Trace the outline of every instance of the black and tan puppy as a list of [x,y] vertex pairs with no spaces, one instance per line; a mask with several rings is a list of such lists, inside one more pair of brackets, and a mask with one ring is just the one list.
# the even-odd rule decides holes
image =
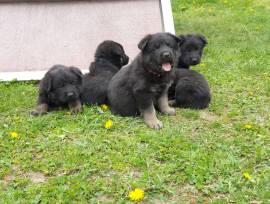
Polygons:
[[82,110],[80,98],[82,89],[82,82],[83,74],[78,68],[74,67],[68,67],[61,65],[54,65],[45,75],[43,79],[40,82],[39,86],[39,90],[38,103],[36,108],[30,113],[36,116],[41,115],[53,109],[61,107],[69,107],[73,113],[77,113]]
[[129,58],[125,53],[124,49],[123,49],[122,45],[113,41],[107,40],[98,45],[95,54],[95,61],[91,63],[89,69],[90,73],[85,74],[83,80],[83,86],[82,99],[83,103],[90,104],[97,104],[99,105],[108,103],[107,96],[107,91],[109,82],[114,75],[120,70],[122,66],[128,64]]
[[157,34],[148,35],[139,42],[138,47],[141,51],[132,63],[128,66],[120,70],[110,81],[108,91],[108,97],[111,107],[112,114],[117,114],[123,116],[134,116],[141,114],[148,126],[155,129],[159,129],[163,127],[162,122],[157,119],[154,105],[158,106],[159,110],[163,113],[171,115],[175,115],[175,110],[168,105],[168,97],[167,92],[172,80],[172,69],[177,64],[180,52],[178,44],[181,43],[181,39],[169,33],[155,33]]
[[180,47],[182,56],[180,56],[178,66],[174,71],[175,76],[174,78],[174,82],[169,90],[169,100],[176,100],[171,104],[176,107],[199,109],[207,108],[211,100],[210,88],[207,81],[203,75],[193,70],[189,70],[190,66],[196,65],[200,63],[204,47],[205,47],[207,43],[207,39],[203,35],[196,34],[179,35],[184,40]]

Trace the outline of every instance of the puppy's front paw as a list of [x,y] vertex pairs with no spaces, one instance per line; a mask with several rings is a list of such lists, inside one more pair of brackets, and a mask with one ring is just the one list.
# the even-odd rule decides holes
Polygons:
[[176,101],[174,100],[169,100],[168,102],[169,106],[175,106],[176,105]]
[[70,109],[73,114],[76,114],[82,112],[82,106],[76,106],[71,108]]
[[31,111],[30,114],[34,116],[39,116],[43,114],[43,113],[35,109]]
[[157,120],[145,121],[149,127],[153,129],[158,130],[163,128],[163,124],[160,120],[156,119]]
[[80,101],[79,100],[69,103],[69,105],[70,111],[74,114],[78,114],[76,113],[82,112],[82,105]]
[[31,115],[36,116],[40,116],[44,114],[48,111],[48,105],[46,104],[41,104],[37,106],[36,109],[32,110],[30,113]]
[[164,112],[165,114],[170,115],[176,115],[176,112],[174,108],[168,107]]

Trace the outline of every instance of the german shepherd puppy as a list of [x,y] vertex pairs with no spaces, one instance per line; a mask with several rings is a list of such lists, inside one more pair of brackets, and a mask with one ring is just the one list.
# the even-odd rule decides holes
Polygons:
[[155,34],[150,34],[145,37],[139,42],[138,47],[141,51],[129,66],[123,68],[110,80],[108,91],[108,97],[112,113],[123,116],[135,116],[139,114],[143,116],[144,120],[148,126],[155,129],[159,129],[163,127],[163,125],[161,121],[157,119],[154,105],[157,105],[161,112],[170,115],[175,115],[175,110],[168,105],[168,97],[167,92],[173,78],[172,69],[177,65],[180,53],[179,46],[181,42],[181,38],[178,37],[169,33],[157,33]]

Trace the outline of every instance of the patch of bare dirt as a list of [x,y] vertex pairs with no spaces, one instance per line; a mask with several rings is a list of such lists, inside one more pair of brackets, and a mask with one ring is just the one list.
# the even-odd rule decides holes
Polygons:
[[251,203],[249,204],[262,204],[262,201],[254,200],[249,202]]
[[130,172],[132,178],[135,179],[139,179],[141,176],[141,172],[137,170],[136,171],[135,169]]
[[43,173],[39,172],[27,172],[23,174],[26,178],[28,178],[34,183],[42,183],[46,182],[47,178]]
[[197,204],[198,202],[197,198],[198,198],[199,193],[196,188],[191,185],[184,185],[186,186],[182,186],[177,190],[176,190],[175,194],[167,198],[160,199],[156,198],[149,203],[154,204],[177,204],[181,203],[190,204]]
[[15,178],[15,176],[11,174],[8,174],[5,176],[4,177],[1,181],[1,182],[5,188],[10,182],[12,182]]
[[105,195],[98,195],[96,199],[100,202],[103,203],[109,203],[113,202],[112,198],[109,197]]
[[203,111],[201,112],[200,113],[200,118],[209,122],[213,122],[218,120],[218,116],[210,113],[207,111]]
[[13,165],[11,168],[10,174],[9,172],[1,181],[1,184],[2,182],[5,188],[10,182],[12,182],[15,178],[16,176],[30,179],[33,183],[42,183],[47,181],[47,178],[45,174],[41,172],[33,172],[31,171],[27,172],[23,172],[18,165]]

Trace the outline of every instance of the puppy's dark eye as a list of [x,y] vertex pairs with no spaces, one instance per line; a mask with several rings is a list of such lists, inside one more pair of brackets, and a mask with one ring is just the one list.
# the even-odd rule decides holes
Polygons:
[[158,43],[159,44],[155,44],[155,49],[159,49],[160,48],[160,44]]
[[63,81],[61,82],[60,80],[59,84],[59,88],[63,88],[66,84],[67,83]]
[[174,47],[168,42],[166,42],[166,46],[170,47],[170,48]]

